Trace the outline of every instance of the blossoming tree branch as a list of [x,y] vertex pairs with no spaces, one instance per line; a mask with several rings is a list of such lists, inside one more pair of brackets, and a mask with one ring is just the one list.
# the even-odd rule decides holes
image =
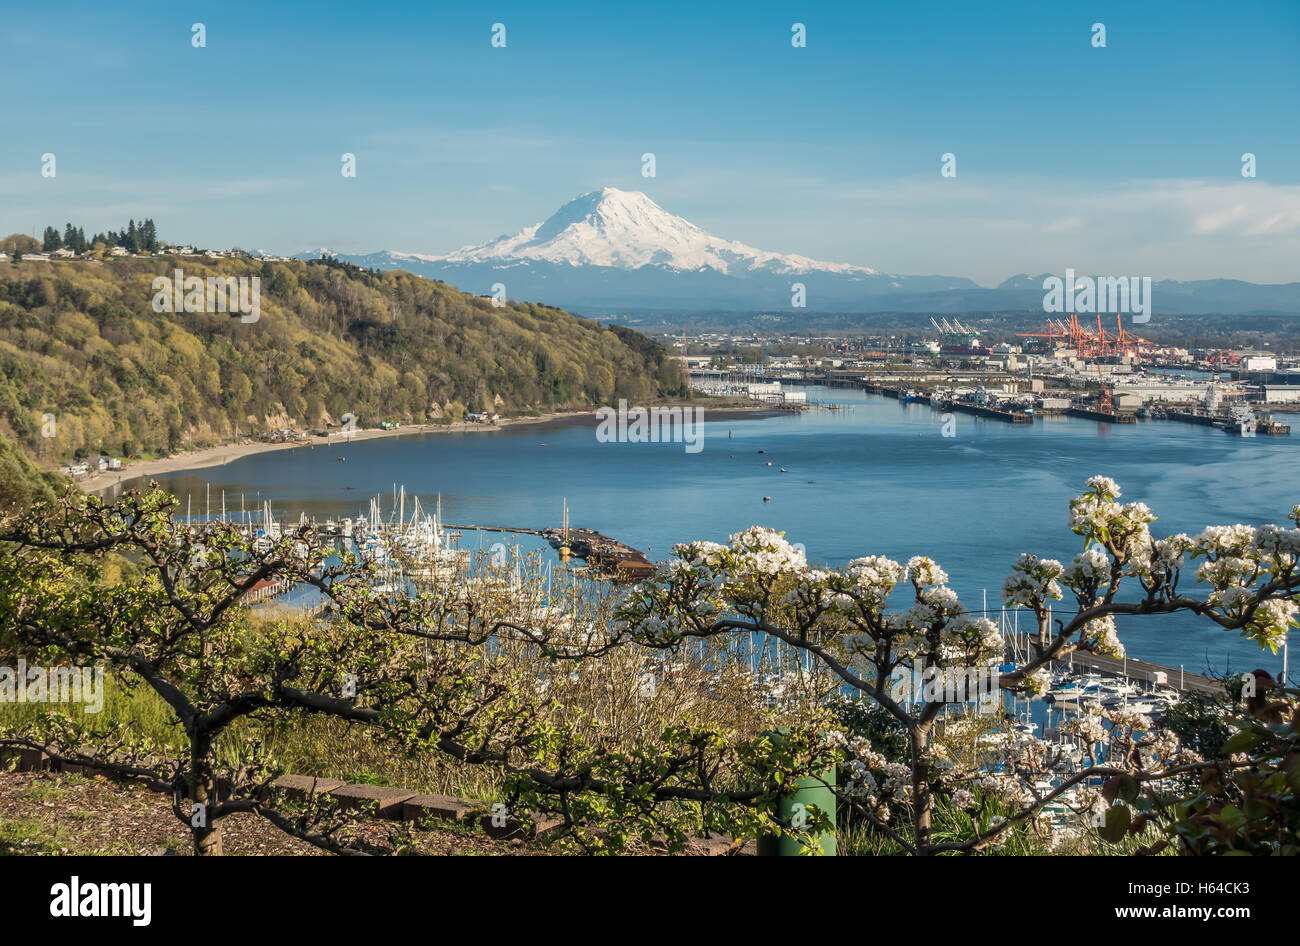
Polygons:
[[[561,813],[568,836],[587,849],[618,850],[628,839],[682,846],[690,831],[734,837],[789,833],[813,847],[835,813],[812,810],[783,820],[775,801],[837,765],[839,803],[901,849],[919,855],[993,848],[1038,825],[1038,814],[1078,786],[1077,809],[1110,841],[1163,830],[1146,850],[1175,842],[1194,852],[1291,847],[1295,806],[1277,800],[1300,787],[1296,701],[1263,673],[1223,758],[1204,758],[1138,713],[1090,707],[1063,728],[1086,746],[1087,766],[1052,744],[958,706],[955,720],[942,696],[897,693],[890,682],[920,662],[948,676],[1000,666],[1006,651],[996,623],[964,607],[936,561],[920,555],[902,564],[877,555],[855,559],[842,569],[815,568],[779,533],[756,526],[719,543],[681,544],[653,578],[618,596],[481,564],[414,592],[395,592],[372,565],[323,544],[305,527],[261,549],[241,530],[221,524],[181,524],[175,498],[155,488],[107,503],[78,493],[0,526],[0,649],[107,664],[123,686],[144,683],[184,729],[182,754],[53,714],[3,739],[76,763],[108,758],[110,771],[166,789],[199,854],[220,853],[223,818],[246,811],[327,850],[351,852],[338,811],[290,808],[267,791],[279,764],[253,740],[232,737],[238,726],[286,726],[311,715],[358,724],[398,754],[437,753],[461,765],[494,768],[516,810]],[[1015,562],[1002,590],[1006,604],[1027,608],[1038,620],[1034,654],[1014,673],[992,677],[1000,691],[1042,693],[1052,663],[1077,651],[1121,655],[1115,617],[1191,612],[1274,650],[1295,621],[1300,528],[1214,526],[1195,536],[1153,537],[1149,508],[1121,501],[1116,483],[1096,476],[1070,505],[1070,525],[1084,546],[1069,564],[1025,554]],[[760,693],[748,663],[725,644],[742,635],[759,635],[809,659],[796,675],[809,683],[796,698]],[[334,613],[311,621],[255,620],[245,606],[249,592],[265,581],[315,587]],[[903,750],[842,721],[831,705],[838,690],[881,708],[902,735]],[[935,812],[965,816],[967,831],[936,837]],[[647,666],[670,651],[658,692],[642,693]],[[1187,778],[1201,778],[1198,795],[1176,796]],[[1077,610],[1050,608],[1070,595]],[[128,578],[108,573],[131,562]]]
[[[881,705],[905,730],[910,747],[909,764],[891,763],[864,738],[828,732],[825,739],[843,752],[848,777],[844,792],[876,828],[916,854],[987,848],[1075,786],[1100,776],[1109,779],[1096,803],[1112,802],[1095,822],[1117,836],[1144,823],[1128,814],[1142,786],[1163,791],[1177,777],[1211,765],[1139,714],[1091,708],[1066,728],[1087,743],[1090,766],[1061,779],[1067,761],[1044,741],[1010,731],[987,734],[984,757],[959,763],[934,741],[936,723],[946,704],[942,700],[902,701],[891,694],[890,679],[917,662],[957,674],[1004,660],[1004,643],[994,622],[965,608],[935,560],[919,555],[903,565],[882,556],[859,557],[840,570],[813,567],[779,532],[756,527],[732,536],[728,545],[697,541],[675,547],[673,561],[631,594],[618,613],[622,627],[649,646],[673,647],[685,639],[758,631],[812,656],[852,693]],[[1117,483],[1096,475],[1070,504],[1070,528],[1084,539],[1084,549],[1067,564],[1029,554],[1019,556],[1003,586],[1004,602],[1031,610],[1038,628],[1034,655],[1014,672],[997,678],[1000,688],[1029,695],[1042,693],[1050,683],[1050,664],[1077,651],[1122,656],[1115,616],[1193,612],[1274,652],[1295,620],[1300,529],[1270,525],[1209,527],[1198,536],[1154,537],[1149,528],[1156,516],[1141,502],[1123,503]],[[932,837],[936,796],[959,809],[976,810],[978,798],[1001,797],[1017,805],[1012,816],[989,816],[967,841],[936,843]],[[1078,609],[1051,627],[1051,605],[1069,591]],[[911,837],[890,828],[891,814],[899,806],[911,815]],[[1187,563],[1201,559],[1194,576],[1209,592],[1194,596],[1184,586]],[[1121,590],[1132,583],[1141,593],[1121,601]],[[905,604],[890,608],[901,587],[908,591]],[[1103,761],[1096,752],[1103,737],[1111,743]],[[1044,789],[1043,775],[1057,779]]]

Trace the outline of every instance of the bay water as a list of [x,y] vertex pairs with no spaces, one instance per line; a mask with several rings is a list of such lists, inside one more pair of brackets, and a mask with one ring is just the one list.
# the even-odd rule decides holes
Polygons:
[[[840,565],[857,556],[881,553],[902,562],[923,553],[937,560],[970,610],[998,609],[1000,585],[1020,551],[1069,560],[1084,542],[1068,529],[1068,502],[1094,473],[1117,479],[1127,500],[1146,501],[1156,515],[1155,534],[1194,533],[1211,524],[1283,522],[1300,497],[1300,443],[1293,437],[1241,438],[1216,429],[1162,420],[1114,426],[1070,417],[1040,417],[1033,425],[1013,425],[957,413],[946,437],[940,414],[924,404],[909,404],[859,391],[807,386],[808,399],[843,408],[743,419],[706,409],[702,451],[688,452],[682,443],[611,443],[598,441],[594,421],[569,426],[521,425],[491,432],[418,434],[257,454],[220,466],[156,477],[199,515],[224,492],[228,514],[270,500],[275,514],[296,521],[300,510],[319,519],[364,515],[370,497],[380,493],[387,516],[395,486],[406,486],[409,516],[414,495],[431,512],[439,498],[445,523],[541,528],[560,525],[562,502],[568,501],[571,526],[591,528],[664,560],[674,543],[696,539],[723,540],[755,523],[784,531],[816,563]],[[1282,659],[1203,619],[1181,615],[1120,618],[1120,636],[1132,656],[1195,672],[1280,668]],[[467,532],[459,544],[471,548],[499,542],[546,549],[540,539]],[[1203,594],[1190,566],[1184,571],[1183,590]],[[894,606],[908,607],[905,589],[897,590]]]

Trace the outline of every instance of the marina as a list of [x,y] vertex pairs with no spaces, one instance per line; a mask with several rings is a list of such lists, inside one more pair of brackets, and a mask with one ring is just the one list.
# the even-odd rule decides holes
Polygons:
[[[369,502],[354,495],[383,495],[383,520],[402,499],[392,481],[406,482],[406,520],[417,492],[423,509],[438,512],[444,533],[461,532],[458,548],[502,541],[553,556],[558,550],[542,532],[563,526],[564,499],[582,527],[642,552],[648,562],[664,559],[673,543],[701,539],[717,541],[754,524],[770,525],[806,547],[810,562],[841,563],[866,554],[935,555],[952,577],[952,587],[968,601],[999,588],[1016,553],[1023,550],[1068,561],[1079,549],[1066,524],[1068,504],[1088,474],[1104,471],[1156,512],[1158,533],[1197,532],[1211,523],[1283,521],[1294,502],[1294,438],[1264,436],[1248,442],[1209,427],[1171,422],[1100,426],[1094,421],[1062,415],[1014,425],[958,413],[953,437],[942,436],[941,412],[919,400],[909,403],[851,387],[809,387],[807,394],[846,405],[841,412],[816,411],[743,420],[706,420],[703,452],[688,456],[672,445],[610,446],[597,442],[588,426],[548,429],[545,449],[528,429],[503,430],[492,437],[446,434],[373,440],[351,445],[347,464],[302,450],[252,455],[226,465],[157,478],[180,497],[182,513],[207,510],[218,517],[223,490],[230,519],[261,516],[268,500],[276,523],[306,518],[319,524],[369,517]],[[1121,636],[1130,652],[1160,665],[1196,670],[1257,665],[1258,649],[1208,622],[1184,616],[1121,621]],[[1250,477],[1237,473],[1250,457]]]
[[[353,551],[361,560],[398,573],[397,577],[429,578],[454,576],[466,572],[472,552],[455,545],[465,532],[494,533],[543,537],[564,563],[572,556],[583,560],[596,576],[622,582],[642,580],[653,574],[654,566],[644,552],[594,530],[569,527],[567,502],[562,509],[562,525],[542,528],[494,525],[448,524],[442,521],[440,496],[434,514],[425,512],[418,496],[412,496],[408,520],[406,486],[395,487],[392,510],[385,518],[380,496],[371,498],[366,514],[317,521],[301,511],[296,521],[276,516],[268,500],[258,511],[248,512],[242,496],[240,513],[227,515],[225,491],[218,496],[218,512],[213,514],[209,490],[206,516],[195,519],[192,500],[188,502],[184,521],[201,533],[207,525],[233,526],[243,533],[255,551],[267,551],[277,539],[302,531],[337,542],[341,551]],[[259,587],[257,601],[288,593],[290,589],[278,587],[271,593]]]

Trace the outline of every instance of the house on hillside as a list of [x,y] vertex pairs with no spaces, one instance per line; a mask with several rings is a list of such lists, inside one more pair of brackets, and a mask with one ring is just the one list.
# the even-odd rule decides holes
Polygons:
[[308,434],[304,431],[296,431],[290,428],[278,428],[268,432],[262,436],[263,441],[276,444],[294,441],[300,442],[308,440]]
[[118,246],[114,246],[109,251],[109,256],[122,257],[129,255],[127,251],[124,247]]
[[76,253],[72,250],[66,247],[60,247],[50,254],[52,258],[65,259],[69,259],[75,257]]

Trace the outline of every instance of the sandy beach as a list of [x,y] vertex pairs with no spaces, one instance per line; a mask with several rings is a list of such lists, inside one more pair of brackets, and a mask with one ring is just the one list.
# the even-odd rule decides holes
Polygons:
[[[358,430],[347,436],[332,431],[328,438],[311,437],[307,440],[288,443],[272,443],[250,440],[204,448],[177,454],[162,459],[124,464],[122,469],[94,473],[77,482],[86,493],[101,493],[129,480],[222,465],[252,454],[311,447],[342,446],[364,440],[436,433],[491,433],[517,426],[594,426],[599,422],[594,410],[543,413],[535,417],[502,418],[496,424],[462,423],[453,425],[435,424],[410,425],[391,430],[372,429]],[[702,404],[709,414],[724,414],[734,419],[761,418],[781,412],[774,410],[743,406],[712,407]]]

